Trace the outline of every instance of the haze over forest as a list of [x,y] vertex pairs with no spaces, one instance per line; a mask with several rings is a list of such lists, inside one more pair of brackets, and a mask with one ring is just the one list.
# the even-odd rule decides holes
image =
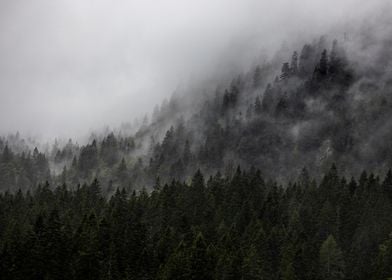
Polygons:
[[41,0],[33,2],[19,0],[0,2],[0,131],[4,134],[19,132],[23,135],[54,139],[55,137],[85,139],[92,130],[100,130],[107,126],[116,127],[152,112],[153,108],[175,92],[187,95],[192,87],[203,88],[206,81],[230,77],[265,59],[273,57],[283,44],[297,47],[305,41],[310,41],[322,35],[327,35],[341,39],[346,33],[355,37],[364,24],[380,20],[377,32],[385,32],[383,27],[388,21],[387,11],[390,7],[389,1],[368,1],[356,0],[334,1],[257,1],[253,0],[239,1],[149,1],[57,1]]
[[337,0],[332,1],[300,0],[221,0],[211,1],[149,0],[143,1],[70,0],[0,1],[0,279],[59,279],[257,280],[392,280],[392,5],[391,1]]

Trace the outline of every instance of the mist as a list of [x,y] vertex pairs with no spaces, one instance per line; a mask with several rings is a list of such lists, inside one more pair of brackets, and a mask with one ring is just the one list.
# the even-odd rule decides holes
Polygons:
[[93,130],[108,126],[115,127],[151,112],[155,105],[170,97],[176,89],[201,84],[208,79],[219,78],[249,66],[257,60],[272,56],[283,43],[296,44],[342,28],[349,30],[360,25],[366,20],[372,20],[376,14],[388,5],[388,1],[347,0],[343,1],[287,0],[270,1],[250,0],[237,1],[233,0],[200,1],[160,0],[135,1],[77,0],[43,0],[31,1],[16,0],[12,1],[0,1],[0,134],[17,132],[45,137],[81,137]]

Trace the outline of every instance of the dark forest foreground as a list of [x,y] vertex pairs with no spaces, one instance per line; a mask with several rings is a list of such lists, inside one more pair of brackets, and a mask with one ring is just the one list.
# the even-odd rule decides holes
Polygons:
[[158,181],[150,194],[144,191],[131,193],[118,189],[112,197],[103,197],[97,179],[88,185],[70,189],[64,185],[53,189],[47,184],[29,192],[4,193],[0,195],[0,279],[237,279],[387,279],[392,276],[392,173],[388,172],[384,179],[364,171],[358,180],[340,177],[336,167],[332,167],[319,184],[310,178],[304,169],[296,183],[280,186],[273,182],[265,182],[260,172],[253,169],[243,172],[239,167],[231,179],[217,174],[205,180],[200,171],[196,172],[190,184],[175,181],[161,186]]

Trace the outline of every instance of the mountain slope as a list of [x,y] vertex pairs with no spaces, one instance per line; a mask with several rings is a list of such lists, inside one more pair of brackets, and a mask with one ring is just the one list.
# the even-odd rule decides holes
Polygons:
[[[151,187],[157,179],[164,182],[174,179],[185,180],[198,168],[208,175],[218,171],[230,177],[238,164],[245,168],[253,166],[259,168],[267,178],[279,178],[281,182],[295,179],[304,167],[316,177],[324,172],[335,162],[343,173],[357,176],[364,168],[380,172],[385,171],[392,163],[390,143],[392,139],[391,121],[392,113],[392,75],[389,70],[391,59],[391,43],[387,40],[383,41],[377,55],[373,56],[372,63],[359,59],[355,52],[349,48],[350,42],[329,41],[322,37],[317,41],[303,46],[300,52],[294,51],[279,68],[275,60],[259,64],[229,81],[201,87],[190,94],[177,94],[154,111],[150,121],[145,120],[135,133],[111,132],[99,136],[93,135],[90,143],[80,146],[70,141],[61,147],[56,144],[41,155],[37,149],[31,154],[24,141],[17,137],[1,140],[0,147],[2,151],[0,175],[3,190],[34,187],[38,182],[47,180],[59,184],[66,183],[70,185],[91,181],[96,176],[110,193],[117,187],[136,188]],[[42,171],[32,174],[34,168]]]

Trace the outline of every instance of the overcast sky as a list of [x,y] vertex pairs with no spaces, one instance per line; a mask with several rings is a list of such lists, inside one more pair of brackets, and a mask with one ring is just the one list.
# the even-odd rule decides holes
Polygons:
[[248,63],[257,56],[261,50],[270,50],[293,38],[318,36],[332,28],[338,23],[342,26],[362,18],[387,1],[369,0],[267,0],[126,0],[0,0],[0,133],[16,132],[31,133],[35,135],[73,137],[107,125],[116,126],[148,112],[165,97],[170,96],[177,86],[197,79],[201,80],[222,68]]

